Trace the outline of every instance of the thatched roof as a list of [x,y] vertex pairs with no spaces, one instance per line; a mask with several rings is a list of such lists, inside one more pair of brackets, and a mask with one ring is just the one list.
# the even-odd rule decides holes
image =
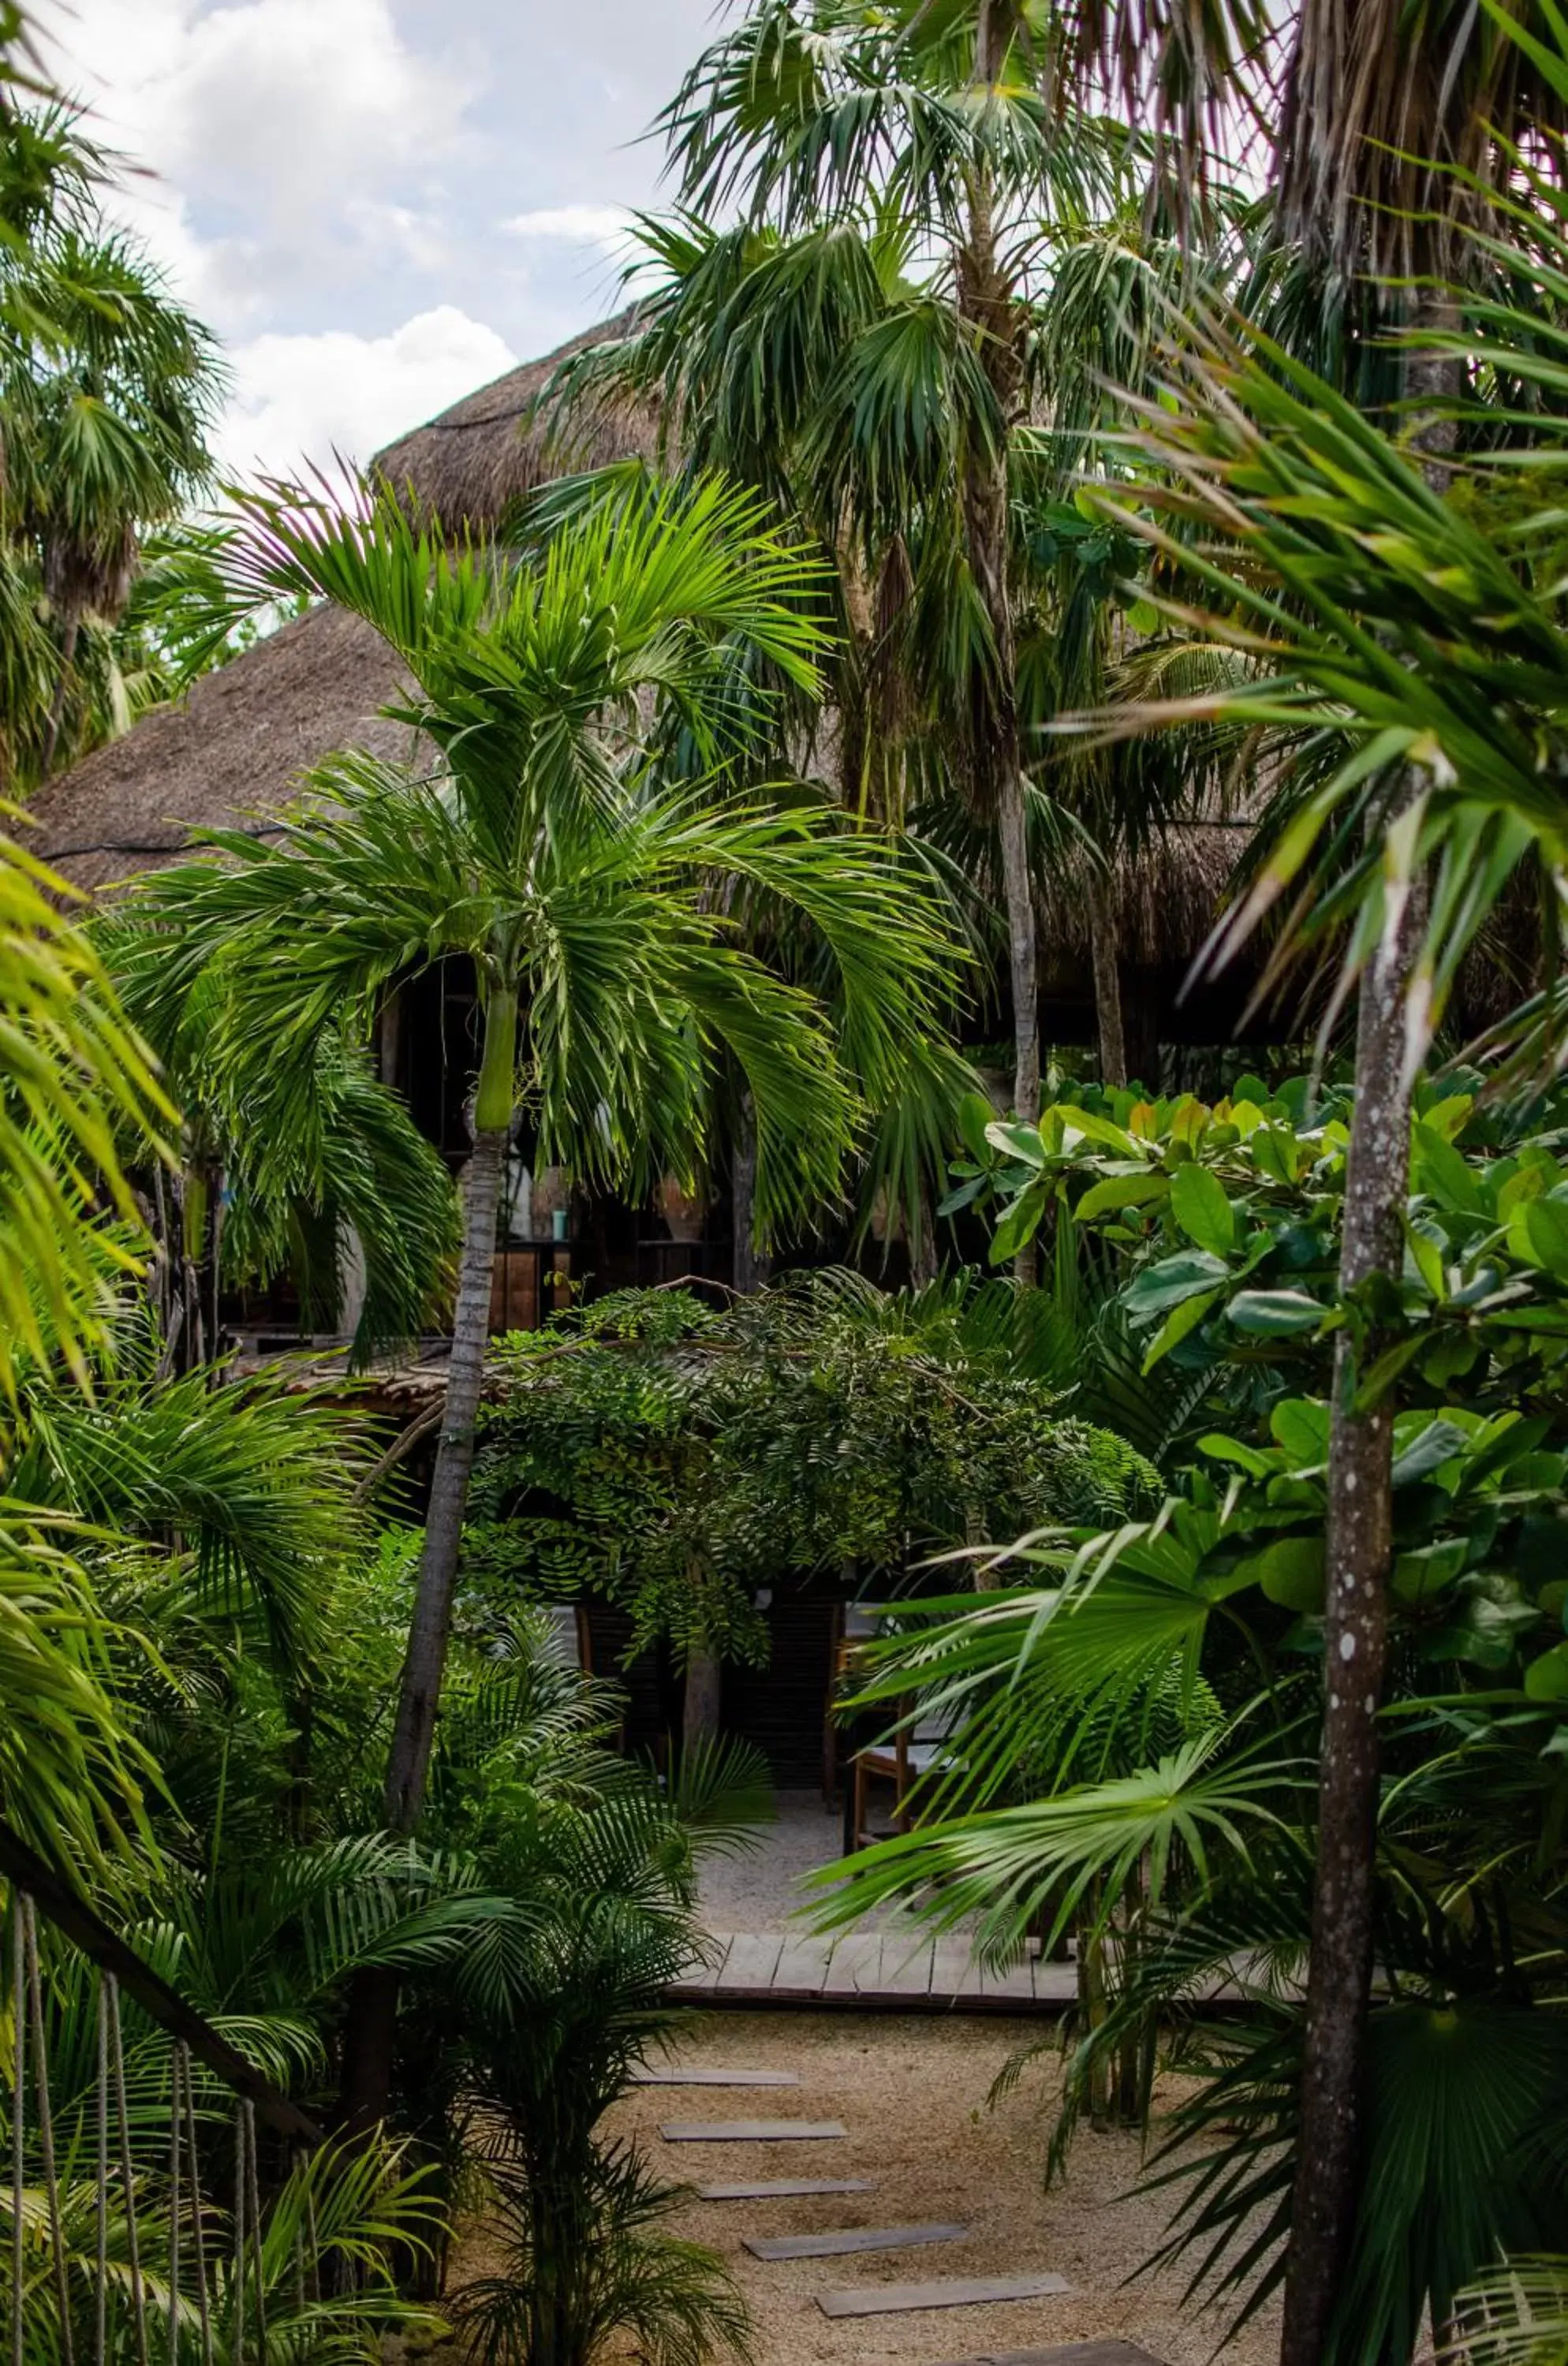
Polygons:
[[582,424],[547,440],[543,422],[534,420],[534,407],[558,365],[592,344],[613,342],[627,333],[635,318],[634,307],[579,336],[540,361],[525,364],[464,399],[435,419],[386,447],[372,464],[400,492],[410,487],[424,509],[446,524],[493,525],[510,506],[565,468],[592,468],[633,456],[653,460],[658,446],[658,418],[653,411],[597,407]]
[[301,771],[341,746],[356,745],[387,758],[407,753],[411,735],[378,712],[400,689],[400,670],[394,657],[368,625],[325,606],[289,625],[196,684],[186,701],[156,711],[38,793],[31,805],[37,827],[28,846],[79,887],[90,890],[175,859],[195,830],[220,827],[256,829],[288,802]]
[[[356,745],[386,757],[409,753],[409,735],[378,711],[401,687],[398,663],[368,627],[324,605],[287,626],[195,684],[186,701],[155,712],[36,794],[29,847],[75,884],[89,890],[175,859],[193,831],[223,826],[262,830],[292,798],[301,772],[338,748]],[[594,466],[654,450],[658,424],[649,413],[597,415],[578,445],[547,453],[543,433],[529,421],[533,403],[559,361],[586,343],[623,334],[631,316],[624,313],[541,360],[513,370],[378,454],[373,466],[448,524],[491,524],[509,502],[536,488],[555,466]]]
[[1096,887],[1107,896],[1115,920],[1117,948],[1123,962],[1153,969],[1185,967],[1209,934],[1249,840],[1251,824],[1240,819],[1175,821],[1156,831],[1134,851],[1121,851],[1104,876],[1088,855],[1058,858],[1043,879],[1039,916],[1044,969],[1053,984],[1066,967],[1089,979],[1097,907]]

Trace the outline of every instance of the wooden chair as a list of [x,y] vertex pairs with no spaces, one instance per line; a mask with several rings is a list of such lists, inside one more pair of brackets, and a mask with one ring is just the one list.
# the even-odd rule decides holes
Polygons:
[[[853,1808],[850,1852],[866,1846],[872,1837],[866,1824],[867,1796],[872,1782],[886,1781],[893,1785],[895,1822],[901,1832],[908,1830],[908,1795],[916,1782],[950,1757],[946,1732],[929,1729],[912,1734],[903,1722],[889,1739],[856,1752],[853,1761]],[[906,1718],[912,1704],[899,1704],[899,1718]]]
[[[913,1698],[896,1704],[896,1730],[852,1752],[852,1804],[846,1819],[845,1853],[851,1853],[868,1843],[866,1812],[869,1789],[874,1782],[886,1782],[894,1788],[894,1820],[900,1832],[908,1829],[908,1794],[920,1778],[950,1759],[950,1729],[954,1712],[950,1710],[919,1721],[911,1731],[909,1720]],[[876,1631],[884,1611],[866,1608],[857,1641]]]
[[[840,1747],[845,1726],[839,1715],[840,1702],[853,1690],[859,1657],[864,1643],[876,1634],[879,1614],[874,1607],[862,1604],[834,1605],[830,1622],[827,1695],[823,1723],[822,1797],[825,1808],[831,1808],[838,1791],[841,1765]],[[852,1763],[854,1753],[852,1748],[843,1763]]]

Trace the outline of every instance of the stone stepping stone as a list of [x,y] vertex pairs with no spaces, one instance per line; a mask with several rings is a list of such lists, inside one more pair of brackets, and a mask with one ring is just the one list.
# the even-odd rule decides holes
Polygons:
[[632,2074],[630,2084],[640,2086],[741,2088],[795,2088],[802,2083],[797,2074],[770,2069],[738,2069],[659,2067],[639,2069]]
[[665,2140],[673,2143],[704,2142],[767,2142],[823,2140],[846,2137],[847,2130],[842,2122],[757,2121],[676,2123],[664,2124],[660,2132]]
[[832,2257],[910,2248],[962,2238],[969,2230],[956,2224],[931,2223],[898,2227],[853,2229],[769,2238],[744,2237],[743,2248],[760,2259],[772,2260]]
[[1063,2294],[1071,2289],[1066,2280],[1058,2274],[1043,2273],[1032,2275],[941,2279],[927,2282],[843,2288],[818,2293],[817,2303],[823,2314],[832,2319],[1046,2297]]
[[959,2360],[943,2361],[943,2366],[1162,2366],[1162,2362],[1138,2346],[1114,2338],[1055,2346],[994,2351]]
[[777,2198],[831,2193],[864,2192],[874,2190],[873,2180],[853,2178],[841,2180],[814,2179],[728,2182],[696,2187],[696,2198],[710,2201]]

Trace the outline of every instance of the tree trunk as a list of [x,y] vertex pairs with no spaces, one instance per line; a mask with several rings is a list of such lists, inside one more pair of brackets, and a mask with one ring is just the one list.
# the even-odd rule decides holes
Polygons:
[[1090,931],[1101,1086],[1117,1090],[1128,1082],[1128,1065],[1120,976],[1118,935],[1112,894],[1108,882],[1098,877],[1091,890]]
[[771,1279],[773,1257],[755,1244],[755,1195],[757,1148],[754,1112],[748,1095],[739,1121],[732,1156],[732,1260],[733,1286],[739,1294],[751,1295]]
[[[1327,1482],[1325,1689],[1318,1806],[1318,1842],[1301,2086],[1297,2162],[1284,2298],[1280,2366],[1318,2366],[1343,2278],[1358,2197],[1364,2044],[1371,1986],[1380,1759],[1377,1720],[1383,1685],[1393,1544],[1392,1451],[1394,1402],[1360,1413],[1352,1404],[1359,1364],[1347,1334],[1337,1340]],[[1361,983],[1358,1012],[1355,1110],[1348,1149],[1340,1264],[1342,1299],[1380,1273],[1396,1285],[1402,1270],[1412,1099],[1407,1076],[1406,997],[1427,912],[1425,880],[1415,878]],[[1428,484],[1440,494],[1449,483],[1455,427],[1439,408],[1462,384],[1462,364],[1446,355],[1416,353],[1404,360],[1405,396],[1434,407],[1417,435]],[[1412,780],[1392,808],[1396,818],[1421,785]],[[1377,1358],[1376,1335],[1363,1343],[1361,1370]]]
[[721,1726],[722,1665],[717,1656],[706,1648],[692,1647],[687,1655],[682,1720],[682,1752],[690,1752],[694,1746],[712,1742],[717,1740]]
[[214,1372],[220,1342],[218,1323],[220,1245],[224,1169],[209,1157],[196,1155],[188,1159],[175,1186],[175,1234],[165,1244],[169,1279],[164,1363],[168,1372],[183,1376],[201,1371]]
[[[1306,2006],[1297,2159],[1280,2355],[1281,2366],[1319,2366],[1338,2289],[1357,2200],[1362,2056],[1372,1973],[1375,1856],[1380,1772],[1378,1724],[1386,1651],[1392,1544],[1392,1400],[1360,1413],[1353,1403],[1356,1382],[1379,1352],[1374,1334],[1358,1355],[1343,1332],[1336,1348],[1328,1471],[1324,1717],[1321,1743],[1317,1858]],[[1399,1276],[1409,1153],[1410,1091],[1404,1076],[1406,991],[1424,911],[1424,897],[1413,889],[1390,939],[1362,977],[1355,1057],[1357,1093],[1348,1152],[1340,1267],[1340,1295],[1347,1298],[1375,1275]]]
[[423,1806],[449,1633],[452,1605],[483,1378],[500,1183],[509,1129],[476,1130],[473,1152],[463,1177],[463,1236],[445,1410],[434,1466],[413,1611],[384,1791],[384,1815],[389,1831],[405,1834],[416,1828]]
[[[1016,652],[1009,580],[1008,439],[1020,399],[1021,379],[1011,287],[998,260],[992,193],[983,171],[970,180],[967,242],[957,258],[958,316],[972,332],[977,359],[993,391],[1002,425],[996,449],[971,448],[965,460],[963,496],[967,558],[991,628],[993,668],[976,702],[974,733],[976,783],[980,807],[995,823],[1006,907],[1015,1049],[1013,1107],[1021,1121],[1032,1121],[1040,1112],[1039,1018],[1035,919],[1029,860],[1026,797],[1016,709]],[[1006,49],[1002,12],[982,5],[976,46],[975,82],[983,86],[998,80]],[[1031,1241],[1014,1261],[1018,1279],[1032,1285],[1037,1272],[1037,1250]]]
[[[499,1192],[508,1142],[516,1039],[516,1000],[496,994],[487,1008],[484,1061],[476,1103],[473,1152],[463,1177],[463,1234],[446,1400],[383,1798],[385,1825],[394,1834],[412,1833],[423,1808],[450,1629],[451,1613],[483,1380]],[[351,1982],[340,2071],[340,2122],[350,2136],[367,2136],[391,2111],[399,1984],[396,1969],[374,1966],[357,1972]]]
[[62,644],[60,669],[53,692],[40,760],[40,778],[47,780],[51,774],[62,723],[65,703],[73,672],[80,626],[80,617],[73,612],[66,616]]
[[917,1289],[928,1287],[941,1277],[941,1254],[937,1233],[937,1222],[930,1193],[922,1182],[916,1207],[910,1211],[909,1262],[911,1286]]

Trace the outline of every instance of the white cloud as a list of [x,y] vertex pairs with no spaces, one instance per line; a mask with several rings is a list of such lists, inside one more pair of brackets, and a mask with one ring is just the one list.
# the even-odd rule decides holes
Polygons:
[[560,241],[605,244],[617,244],[630,228],[631,217],[626,208],[589,204],[570,204],[526,211],[505,219],[500,226],[511,235],[527,241]]
[[334,452],[361,463],[380,446],[513,366],[515,356],[497,333],[450,305],[417,315],[386,336],[366,337],[337,330],[316,334],[263,333],[233,351],[234,401],[221,437],[224,464],[238,474],[294,474],[304,461],[328,467]]
[[636,207],[656,204],[660,146],[640,137],[711,28],[715,0],[582,0],[573,9],[520,0],[29,0],[62,84],[88,100],[99,137],[146,169],[126,178],[114,210],[145,239],[177,292],[229,345],[237,393],[221,441],[226,463],[290,468],[304,451],[325,458],[334,442],[360,455],[524,355],[539,355],[624,301],[618,276]]
[[400,32],[389,0],[243,0],[205,9],[193,0],[78,0],[51,26],[55,70],[91,100],[105,138],[148,167],[152,179],[130,180],[118,205],[153,245],[189,300],[207,306],[220,329],[238,330],[310,281],[351,280],[392,257],[427,266],[441,252],[442,173],[461,155],[472,84],[443,53],[416,53]]

